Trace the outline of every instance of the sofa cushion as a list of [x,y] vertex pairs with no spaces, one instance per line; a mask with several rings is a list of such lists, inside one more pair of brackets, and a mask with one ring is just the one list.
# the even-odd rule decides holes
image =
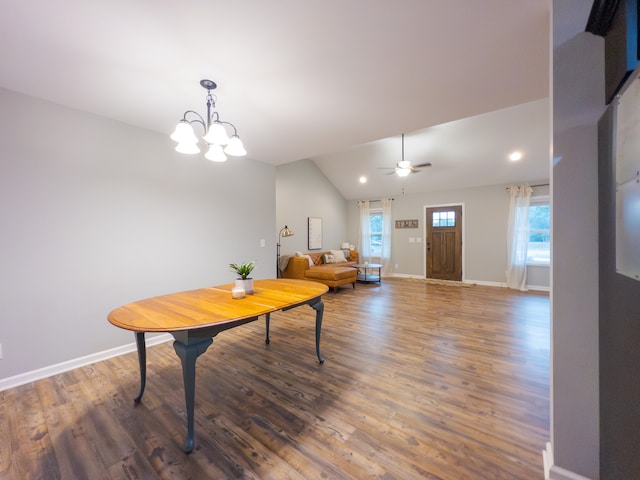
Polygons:
[[306,270],[305,273],[305,277],[309,279],[328,280],[337,280],[348,279],[355,276],[355,269],[348,267],[338,267],[330,266],[332,267],[323,268],[319,267]]
[[322,259],[323,257],[323,263],[326,264],[332,264],[336,263],[336,258],[331,254],[323,254]]
[[312,258],[314,265],[320,265],[324,262],[322,262],[322,257],[323,253],[309,253],[308,255]]
[[344,262],[348,261],[347,260],[343,251],[341,250],[330,250],[330,254],[334,257],[336,263]]

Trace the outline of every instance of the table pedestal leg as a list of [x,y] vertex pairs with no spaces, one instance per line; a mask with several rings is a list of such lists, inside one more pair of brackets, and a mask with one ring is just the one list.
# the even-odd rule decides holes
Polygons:
[[204,353],[213,342],[213,338],[196,338],[194,339],[189,339],[187,344],[177,340],[173,344],[174,350],[181,361],[182,365],[187,417],[187,435],[183,447],[184,453],[191,453],[194,447],[194,414],[195,392],[195,369],[197,357]]
[[270,324],[270,315],[268,312],[265,316],[266,324],[266,337],[265,342],[267,345],[270,344],[269,332]]
[[146,353],[145,332],[136,332],[135,334],[140,370],[140,389],[138,395],[134,398],[135,404],[140,402],[144,392],[146,383]]
[[323,364],[325,360],[321,355],[320,350],[320,340],[322,323],[324,304],[322,301],[320,301],[310,306],[316,311],[316,350],[318,359],[320,364]]

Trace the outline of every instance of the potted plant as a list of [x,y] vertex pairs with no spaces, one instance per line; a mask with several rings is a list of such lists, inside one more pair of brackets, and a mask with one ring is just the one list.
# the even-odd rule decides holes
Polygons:
[[250,262],[243,262],[239,264],[231,263],[229,265],[234,272],[238,275],[238,277],[235,282],[235,286],[238,288],[243,288],[247,294],[253,294],[253,279],[249,276],[255,267],[255,261]]

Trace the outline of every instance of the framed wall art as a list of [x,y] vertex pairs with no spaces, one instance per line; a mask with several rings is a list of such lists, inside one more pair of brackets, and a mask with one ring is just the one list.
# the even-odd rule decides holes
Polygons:
[[317,250],[322,248],[322,219],[317,217],[308,217],[308,250]]

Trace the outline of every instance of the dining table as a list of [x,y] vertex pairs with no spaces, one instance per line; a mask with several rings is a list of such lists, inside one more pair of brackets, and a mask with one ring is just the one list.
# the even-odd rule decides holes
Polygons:
[[315,312],[315,336],[316,354],[320,364],[325,363],[320,351],[320,340],[324,307],[321,296],[329,290],[326,285],[316,282],[294,279],[255,279],[253,293],[242,298],[233,298],[234,283],[163,295],[130,303],[115,309],[108,314],[108,321],[117,327],[134,332],[140,369],[140,388],[134,402],[141,402],[146,383],[146,345],[145,334],[153,332],[168,332],[174,337],[173,347],[182,365],[187,421],[187,432],[183,447],[184,452],[191,453],[194,447],[194,419],[196,364],[197,358],[204,353],[213,342],[213,338],[221,332],[255,321],[264,315],[266,328],[265,344],[269,344],[270,315],[275,312],[288,310],[304,305],[310,306]]

